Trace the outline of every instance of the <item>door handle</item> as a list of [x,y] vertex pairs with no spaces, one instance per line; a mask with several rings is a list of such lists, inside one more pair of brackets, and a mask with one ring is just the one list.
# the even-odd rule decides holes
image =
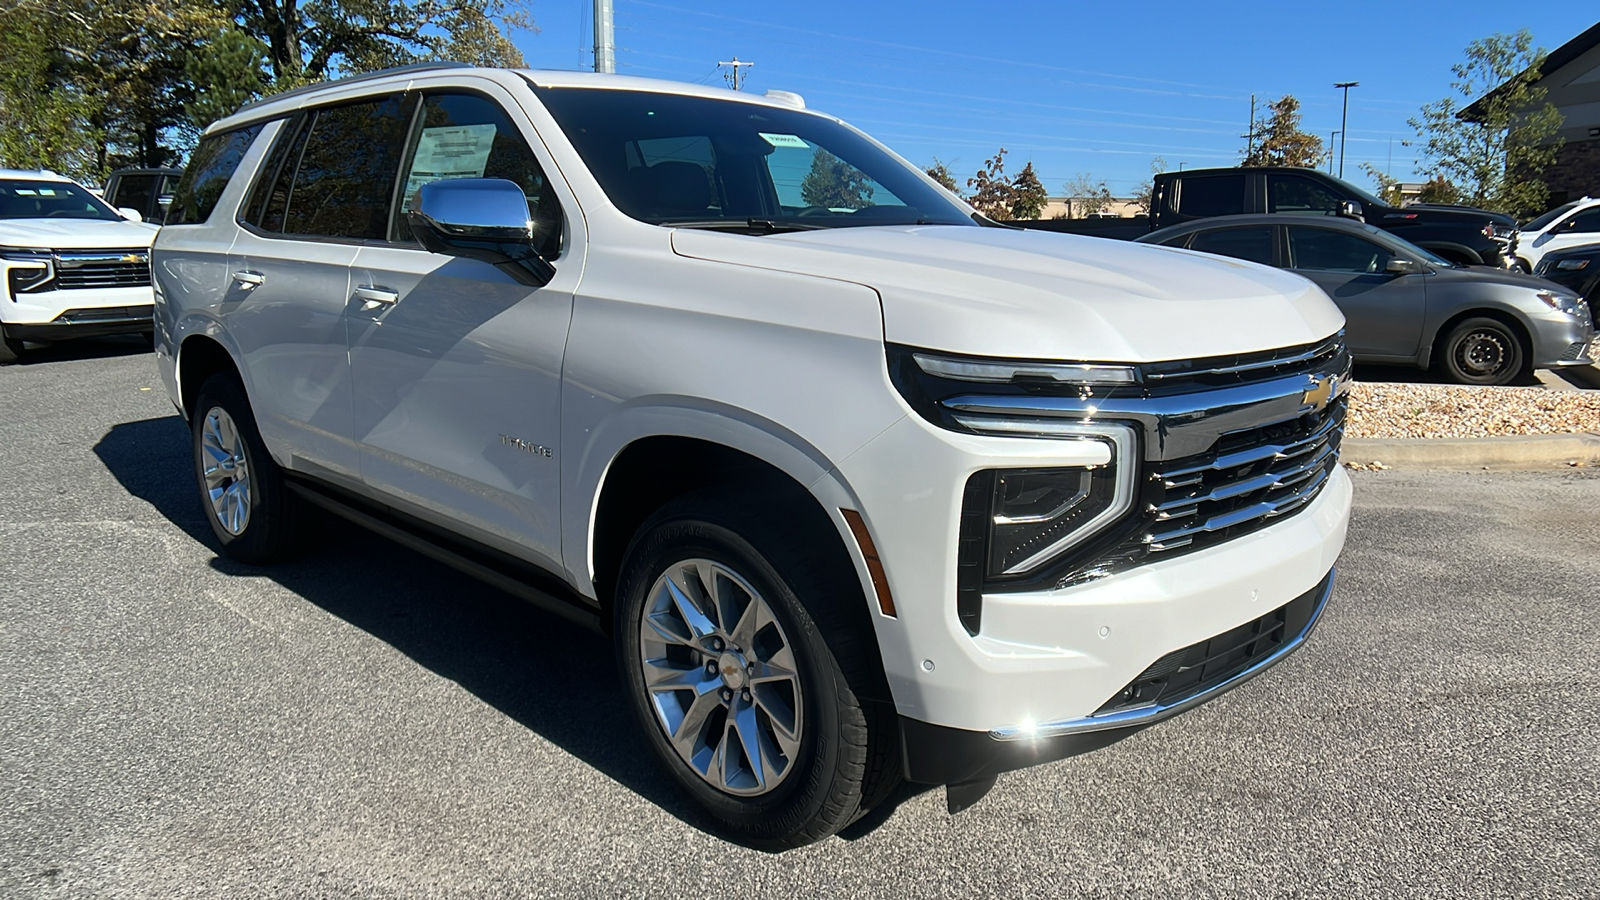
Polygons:
[[232,278],[247,291],[264,283],[266,277],[261,273],[247,270],[234,272]]
[[373,285],[361,285],[355,289],[352,295],[353,300],[361,301],[363,311],[371,311],[383,306],[390,306],[398,302],[399,296],[397,291]]

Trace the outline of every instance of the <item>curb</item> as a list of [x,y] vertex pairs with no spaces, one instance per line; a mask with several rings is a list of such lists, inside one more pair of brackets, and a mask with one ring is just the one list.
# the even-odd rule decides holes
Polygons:
[[1341,459],[1358,466],[1380,461],[1386,467],[1435,468],[1493,467],[1526,469],[1600,463],[1600,433],[1578,433],[1476,438],[1400,439],[1345,439],[1341,446]]

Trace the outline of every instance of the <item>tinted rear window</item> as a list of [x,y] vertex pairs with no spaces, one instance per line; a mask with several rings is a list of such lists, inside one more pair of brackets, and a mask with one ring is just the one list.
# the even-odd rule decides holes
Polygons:
[[398,94],[377,101],[320,109],[312,122],[287,201],[283,227],[284,233],[343,238],[385,240],[387,233],[390,204],[410,122],[407,111],[414,107]]
[[243,128],[203,138],[192,156],[174,195],[165,224],[171,225],[202,223],[210,216],[238,165],[263,126],[259,123]]
[[1227,174],[1185,177],[1180,181],[1178,211],[1182,215],[1192,217],[1206,217],[1222,215],[1241,214],[1244,210],[1245,176],[1242,172]]
[[1268,265],[1273,265],[1272,235],[1270,225],[1222,229],[1197,233],[1189,244],[1188,249],[1221,255]]

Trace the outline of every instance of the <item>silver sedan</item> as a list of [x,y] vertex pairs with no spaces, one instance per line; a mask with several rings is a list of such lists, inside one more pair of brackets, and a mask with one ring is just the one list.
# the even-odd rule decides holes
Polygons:
[[1454,264],[1378,228],[1336,217],[1276,215],[1229,216],[1200,220],[1156,231],[1137,239],[1141,242],[1216,254],[1287,269],[1316,283],[1344,311],[1348,344],[1357,361],[1431,367],[1457,382],[1484,385],[1507,384],[1535,368],[1593,364],[1589,345],[1593,335],[1590,311],[1580,297],[1548,281],[1502,269]]

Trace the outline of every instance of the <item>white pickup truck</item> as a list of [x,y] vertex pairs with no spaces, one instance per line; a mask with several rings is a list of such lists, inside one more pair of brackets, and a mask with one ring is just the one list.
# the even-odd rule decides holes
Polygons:
[[1100,747],[1208,699],[1275,663],[1305,640],[1328,599],[1350,509],[1351,483],[1337,464],[1348,362],[1338,309],[1309,281],[1271,268],[1179,250],[1016,230],[986,220],[873,139],[789,94],[758,96],[641,78],[429,65],[319,85],[255,103],[206,130],[155,246],[157,358],[170,397],[192,426],[197,492],[224,553],[251,563],[278,561],[304,539],[307,510],[329,509],[611,636],[630,705],[667,773],[734,838],[763,847],[795,846],[836,832],[905,780],[947,787],[952,812],[978,800],[1000,773]]

